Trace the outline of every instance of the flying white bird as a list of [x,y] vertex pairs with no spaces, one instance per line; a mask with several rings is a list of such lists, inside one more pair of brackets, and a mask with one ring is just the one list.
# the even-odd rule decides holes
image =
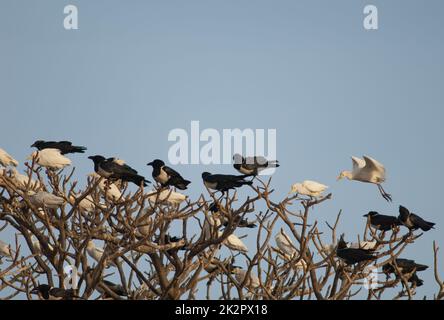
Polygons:
[[[232,234],[226,238],[223,243],[225,246],[232,250],[243,252],[248,252],[248,248],[247,247],[238,237],[233,234]],[[221,231],[219,231],[219,237],[222,236],[223,232]]]
[[26,160],[31,160],[35,159],[36,163],[43,167],[53,170],[57,170],[62,169],[67,166],[71,165],[71,160],[61,154],[61,151],[57,149],[44,149],[40,151],[34,151]]
[[[104,195],[107,200],[111,202],[115,202],[119,200],[122,196],[122,194],[119,189],[115,184],[105,180],[106,179],[101,179],[98,185],[99,188]],[[95,182],[101,178],[98,174],[94,172],[88,175],[94,179]]]
[[301,183],[297,183],[292,185],[290,193],[295,193],[312,197],[318,197],[329,187],[327,186],[322,184],[314,181],[306,180]]
[[[95,245],[93,241],[90,240],[87,245],[86,250],[89,256],[95,260],[97,262],[99,262],[101,259],[104,253],[104,249]],[[116,264],[115,263],[111,261],[112,262],[105,262],[106,269],[107,268],[109,268],[112,264],[112,266],[116,266]]]
[[381,185],[386,179],[386,171],[384,166],[379,162],[369,157],[365,156],[361,159],[353,156],[352,157],[353,166],[352,171],[342,171],[338,177],[337,180],[344,178],[357,181],[368,183],[376,184],[380,192],[384,199],[388,201],[392,201],[391,195],[385,192],[385,191]]
[[18,166],[18,161],[17,161],[4,150],[0,148],[0,165],[5,166],[3,167],[14,166]]
[[29,198],[31,203],[38,208],[44,208],[55,209],[63,205],[65,201],[63,198],[47,192],[43,191],[36,192],[32,191],[28,191]]
[[178,205],[184,201],[186,200],[187,196],[184,195],[178,192],[173,191],[171,190],[165,189],[158,193],[157,192],[156,190],[152,190],[147,193],[149,194],[153,194],[147,197],[148,199],[151,203],[155,203],[156,201],[160,203],[167,203],[171,205]]
[[10,247],[11,246],[1,240],[0,241],[0,258],[3,257],[12,257],[12,252]]

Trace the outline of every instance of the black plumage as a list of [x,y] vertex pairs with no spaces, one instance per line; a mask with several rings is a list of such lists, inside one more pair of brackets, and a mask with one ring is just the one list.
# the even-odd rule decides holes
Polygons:
[[[413,260],[408,259],[404,259],[398,258],[400,259],[395,259],[399,272],[403,275],[410,275],[407,281],[418,287],[423,285],[423,280],[417,276],[417,272],[423,271],[429,268],[427,265],[418,264]],[[399,278],[394,265],[392,261],[382,266],[382,270],[387,276],[387,277],[391,274],[395,274],[397,278]]]
[[400,205],[399,210],[399,214],[398,218],[404,226],[411,230],[415,230],[420,229],[423,231],[428,231],[434,227],[435,223],[430,222],[426,221],[417,215],[413,213],[412,213],[406,208]]
[[68,289],[56,288],[52,287],[47,284],[41,284],[36,287],[29,293],[34,294],[41,294],[42,297],[46,300],[71,300],[74,298],[78,298],[80,297],[76,296],[73,289]]
[[71,141],[58,141],[60,142],[53,141],[49,141],[37,140],[30,146],[39,149],[37,150],[50,149],[48,148],[56,149],[60,150],[61,154],[76,153],[84,153],[87,149],[86,147],[80,146],[73,146]]
[[256,176],[263,170],[270,168],[275,168],[279,167],[278,160],[269,161],[264,157],[261,156],[247,157],[246,158],[239,154],[235,154],[233,157],[234,162],[233,167],[238,171],[243,174]]
[[383,231],[388,231],[392,229],[392,228],[396,226],[402,225],[402,224],[398,218],[398,217],[394,216],[382,215],[377,212],[373,211],[371,211],[367,214],[363,216],[366,217],[370,220],[371,227],[372,226],[377,229]]
[[94,162],[94,169],[96,173],[105,178],[112,180],[120,180],[124,181],[131,182],[139,186],[141,185],[145,186],[150,182],[142,176],[138,175],[137,171],[125,164],[122,164],[115,160],[115,158],[110,158],[106,159],[105,157],[98,155],[87,157]]
[[183,178],[178,172],[171,168],[165,165],[165,163],[161,160],[157,159],[147,164],[147,165],[153,167],[153,171],[152,173],[153,179],[159,183],[163,186],[173,186],[181,190],[186,190],[188,185],[192,182]]
[[249,175],[238,175],[240,176],[232,175],[216,174],[212,174],[208,172],[202,173],[202,178],[205,186],[211,189],[223,192],[236,188],[241,187],[244,185],[252,185],[253,182],[244,180]]
[[343,260],[344,260],[347,265],[355,264],[360,262],[367,261],[371,261],[377,258],[372,254],[374,250],[363,249],[359,248],[348,248],[346,243],[341,235],[336,251],[336,255]]
[[[111,291],[118,296],[127,296],[128,294],[127,292],[122,285],[113,283],[113,282],[106,280],[102,280],[102,283]],[[103,298],[110,298],[110,296],[105,290],[101,289],[99,291],[103,294]]]

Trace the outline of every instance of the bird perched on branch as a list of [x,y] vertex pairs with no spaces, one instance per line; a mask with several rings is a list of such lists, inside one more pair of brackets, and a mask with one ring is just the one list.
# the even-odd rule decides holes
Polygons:
[[290,193],[295,193],[312,197],[317,197],[321,196],[324,191],[329,187],[315,181],[306,180],[301,183],[297,183],[292,185]]
[[41,284],[36,287],[29,293],[34,294],[39,294],[46,300],[71,300],[75,298],[81,298],[77,296],[76,296],[73,289],[68,289],[56,288],[52,287],[47,284]]
[[109,294],[107,292],[104,288],[105,287],[111,291],[113,293],[118,296],[124,297],[128,296],[128,294],[124,287],[122,285],[113,283],[113,282],[107,280],[103,280],[98,284],[97,289],[102,295],[103,300],[104,299],[108,299],[113,297]]
[[386,181],[386,171],[384,166],[379,162],[369,157],[365,156],[361,159],[357,157],[352,156],[353,167],[352,171],[342,171],[338,177],[337,180],[345,178],[352,180],[368,183],[376,184],[381,194],[386,201],[392,201],[391,195],[385,192],[381,184]]
[[184,195],[178,192],[176,192],[172,190],[165,189],[163,190],[158,190],[160,191],[152,190],[147,193],[150,194],[147,198],[151,203],[156,203],[154,202],[163,203],[167,203],[171,205],[178,205],[187,199],[187,196]]
[[0,148],[0,165],[1,165],[5,167],[12,166],[16,167],[19,164],[17,160],[16,160],[11,156],[4,150]]
[[12,252],[9,244],[6,243],[1,240],[0,241],[0,258],[3,257],[12,257]]
[[37,140],[30,146],[39,149],[37,150],[52,149],[59,149],[62,155],[70,153],[84,153],[87,149],[86,147],[80,146],[73,146],[71,142],[69,141],[58,141],[60,142],[53,141],[49,141]]
[[164,161],[156,159],[146,165],[154,167],[153,168],[152,176],[154,180],[162,185],[163,187],[168,186],[173,186],[181,190],[186,190],[188,186],[191,182],[183,178],[178,172],[171,168],[165,165]]
[[142,176],[138,175],[138,172],[129,166],[125,164],[120,160],[116,160],[115,158],[110,158],[106,159],[105,157],[98,155],[87,157],[94,162],[94,169],[96,173],[103,177],[107,179],[114,180],[120,180],[124,181],[131,182],[139,186],[145,186],[150,182]]
[[216,174],[212,174],[208,172],[202,172],[202,178],[205,186],[211,189],[223,192],[240,187],[244,185],[252,185],[253,182],[244,180],[249,175],[238,175],[240,176],[232,175]]
[[343,260],[344,260],[347,265],[354,264],[365,261],[369,261],[377,258],[372,254],[375,251],[373,250],[358,248],[349,248],[343,238],[342,234],[336,250],[336,255]]
[[[94,242],[90,240],[87,245],[86,250],[89,256],[94,259],[97,263],[99,263],[104,253],[104,249],[100,247],[97,247]],[[104,267],[109,268],[110,266],[114,266],[117,267],[115,263],[112,261],[108,262],[107,260]]]
[[[223,244],[227,247],[232,250],[243,252],[245,253],[248,252],[248,248],[236,235],[232,234],[231,233],[223,242]],[[220,238],[223,234],[223,232],[221,231],[219,231],[219,236]]]
[[395,216],[382,215],[377,212],[373,211],[371,211],[367,214],[363,215],[365,218],[366,216],[369,221],[371,226],[378,230],[384,231],[388,231],[392,229],[394,227],[402,225],[401,221]]
[[249,175],[256,176],[262,171],[269,168],[275,168],[279,167],[278,160],[272,160],[268,161],[265,157],[260,156],[248,157],[244,157],[239,154],[234,154],[233,158],[234,162],[233,166],[236,170],[245,175]]
[[415,230],[420,229],[424,231],[428,231],[433,228],[434,228],[435,223],[430,222],[426,221],[417,215],[413,213],[412,213],[406,208],[400,205],[399,210],[399,214],[398,218],[402,224],[411,230]]
[[43,208],[56,209],[61,206],[65,203],[65,199],[63,198],[47,192],[45,191],[33,192],[35,191],[28,191],[28,193],[29,199],[32,204],[38,208]]
[[423,281],[417,276],[417,272],[423,271],[429,268],[427,265],[417,264],[414,260],[404,259],[399,258],[395,259],[395,263],[392,261],[382,266],[382,270],[389,278],[390,274],[395,274],[398,279],[400,276],[396,270],[395,265],[397,266],[399,272],[403,275],[407,275],[411,274],[407,281],[414,284],[418,287],[423,285]]
[[98,179],[101,179],[101,176],[94,172],[94,173],[89,174],[88,176],[92,177],[95,181],[99,180],[98,187],[105,197],[107,199],[112,202],[116,202],[118,200],[122,197],[122,194],[117,186],[113,183],[106,183],[104,179],[100,180]]
[[71,160],[61,154],[61,151],[57,149],[44,149],[40,151],[35,151],[29,156],[28,156],[27,160],[35,160],[36,163],[41,166],[47,168],[51,170],[58,170],[62,169],[67,166],[71,165]]

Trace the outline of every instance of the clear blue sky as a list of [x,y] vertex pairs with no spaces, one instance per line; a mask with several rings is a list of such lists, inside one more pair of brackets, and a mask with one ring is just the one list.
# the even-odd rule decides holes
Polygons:
[[[373,209],[387,214],[396,214],[399,203],[437,223],[437,229],[427,233],[407,250],[403,256],[432,265],[432,241],[436,239],[444,251],[444,215],[441,208],[443,151],[444,37],[444,2],[440,0],[306,1],[283,0],[275,1],[194,0],[182,1],[125,1],[109,0],[37,1],[1,0],[0,8],[0,146],[22,162],[31,151],[29,147],[35,139],[67,139],[88,147],[88,153],[119,156],[149,177],[152,171],[144,165],[156,157],[166,159],[171,142],[167,140],[168,132],[176,127],[189,130],[190,120],[199,120],[202,128],[277,128],[277,155],[282,165],[273,178],[277,199],[284,197],[293,182],[312,178],[330,186],[334,199],[318,208],[312,217],[322,222],[333,221],[339,209],[343,209],[341,229],[351,238],[362,232],[364,225],[363,214]],[[374,186],[334,180],[340,171],[351,167],[350,155],[371,155],[385,164],[388,171],[386,189],[395,199],[390,205],[382,199]],[[177,167],[192,182],[188,194],[195,198],[202,190],[200,172],[234,172],[230,166],[207,167],[192,165]],[[362,28],[363,7],[372,3],[379,8],[379,31],[367,31]],[[79,9],[79,31],[66,31],[63,27],[63,6],[74,3]],[[422,274],[426,284],[417,291],[419,297],[437,292],[431,268]],[[71,156],[77,170],[79,179],[92,170],[92,163],[84,156]],[[443,250],[439,262],[444,265]]]

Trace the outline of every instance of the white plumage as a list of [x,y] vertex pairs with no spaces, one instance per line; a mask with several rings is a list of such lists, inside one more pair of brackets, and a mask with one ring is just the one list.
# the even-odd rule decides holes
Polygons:
[[275,237],[276,244],[281,251],[286,255],[288,255],[291,259],[297,252],[297,251],[294,246],[287,234],[281,229],[280,231]]
[[153,194],[147,197],[148,199],[151,203],[155,203],[157,198],[157,202],[163,203],[161,202],[167,203],[173,205],[178,205],[184,201],[186,200],[187,196],[184,195],[178,192],[172,191],[173,190],[164,189],[159,193],[158,194],[156,190],[152,190],[147,193],[149,194]]
[[352,160],[353,166],[352,171],[342,171],[337,179],[339,180],[345,178],[352,180],[368,183],[376,184],[378,187],[381,194],[387,201],[391,201],[391,196],[385,192],[381,185],[386,179],[386,171],[384,166],[379,162],[371,157],[365,156],[361,159],[357,157],[352,156]]
[[[29,187],[31,189],[37,189],[41,186],[40,182],[28,177],[28,175],[25,175],[18,172],[16,168],[11,168],[9,171],[10,176],[13,183],[21,190],[25,190],[28,184],[29,180],[31,180]],[[0,168],[0,170],[0,176],[2,173]],[[5,171],[4,174],[8,174]]]
[[[232,234],[226,238],[223,243],[225,246],[232,250],[243,252],[248,252],[248,248],[247,247],[238,237],[233,234]],[[219,231],[219,237],[222,236],[223,232],[221,231]]]
[[39,208],[46,208],[55,209],[59,207],[64,204],[65,200],[62,198],[53,194],[44,191],[40,191],[36,193],[33,191],[28,191],[29,198],[31,203],[35,206]]
[[314,197],[318,197],[329,187],[327,186],[322,184],[315,181],[307,180],[301,183],[297,183],[292,185],[290,193],[297,193],[303,195]]
[[[89,213],[94,212],[96,208],[106,209],[105,208],[107,207],[105,205],[100,203],[96,203],[91,195],[88,195],[82,199],[78,204],[78,207],[77,207],[80,211]],[[69,197],[70,205],[74,205],[77,199],[80,198],[80,195],[75,195],[71,194]]]
[[[113,183],[105,182],[106,180],[105,179],[101,179],[98,185],[99,188],[104,195],[108,201],[115,202],[121,198],[122,194],[117,186]],[[95,181],[100,179],[101,177],[96,173],[92,173],[88,175],[93,178]]]
[[[246,281],[245,286],[251,290],[257,289],[260,285],[259,277],[251,272],[250,273],[250,274]],[[232,273],[235,274],[235,277],[239,284],[242,284],[244,280],[247,275],[247,271],[238,267],[232,269]]]
[[204,222],[203,227],[204,238],[207,240],[211,238],[212,237],[212,233],[215,228],[218,229],[222,224],[222,222],[219,216],[219,214],[215,213],[214,212],[211,216],[210,213],[206,218]]
[[[40,243],[37,238],[33,235],[31,238],[33,248],[36,253],[41,254],[41,247]],[[49,249],[52,251],[54,250],[52,245],[50,244],[48,244]]]
[[0,241],[0,257],[12,257],[12,253],[11,250],[10,245],[9,245],[1,240]]
[[377,241],[376,240],[372,241],[360,241],[360,243],[353,243],[347,246],[350,248],[359,248],[369,250],[375,249],[376,245],[377,245]]
[[18,161],[16,160],[11,156],[4,150],[0,148],[0,165],[5,166],[3,167],[12,166],[18,166]]
[[[87,245],[86,252],[87,250],[88,255],[92,258],[97,262],[99,262],[101,259],[104,253],[104,249],[95,245],[93,241],[90,240]],[[110,265],[115,266],[116,266],[114,262],[107,262],[106,261],[105,266],[107,269]]]
[[152,219],[150,215],[152,214],[152,209],[150,208],[145,208],[136,218],[136,226],[135,235],[138,237],[145,237],[149,235],[151,231],[152,221]]
[[71,160],[61,154],[61,151],[57,149],[53,149],[49,148],[50,149],[45,149],[38,151],[34,152],[26,159],[31,160],[35,159],[36,163],[43,167],[45,167],[49,169],[56,170],[62,169],[67,166],[71,165]]

